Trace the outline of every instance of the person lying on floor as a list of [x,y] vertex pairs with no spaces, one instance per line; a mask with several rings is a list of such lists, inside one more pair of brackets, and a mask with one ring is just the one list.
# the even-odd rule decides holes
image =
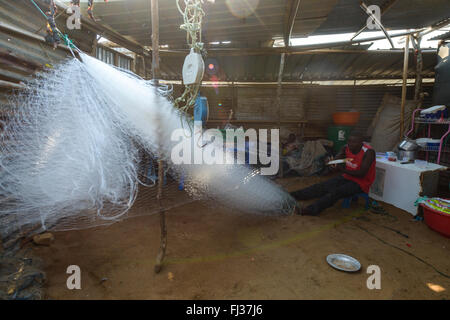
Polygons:
[[346,159],[346,164],[336,165],[333,167],[342,173],[342,174],[329,180],[322,182],[301,190],[290,193],[296,200],[309,200],[318,198],[318,200],[311,205],[297,210],[297,213],[301,215],[317,215],[326,209],[334,205],[338,200],[350,197],[360,193],[368,193],[371,186],[375,179],[376,152],[368,145],[364,143],[361,136],[351,135],[348,140],[348,144],[342,148],[336,159]]

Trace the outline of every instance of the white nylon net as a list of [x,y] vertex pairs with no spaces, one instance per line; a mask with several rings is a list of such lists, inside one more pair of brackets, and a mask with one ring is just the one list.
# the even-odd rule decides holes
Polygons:
[[[242,165],[174,165],[171,161],[171,152],[175,142],[170,141],[173,130],[190,127],[188,117],[176,109],[169,99],[159,94],[149,83],[81,53],[82,62],[76,59],[67,60],[53,69],[40,74],[13,98],[14,113],[5,125],[0,137],[0,233],[4,239],[17,232],[30,233],[44,229],[61,230],[85,228],[110,223],[122,218],[157,212],[155,188],[143,188],[146,199],[139,203],[139,210],[130,210],[137,198],[139,181],[154,186],[157,157],[161,157],[167,165],[163,197],[164,208],[168,208],[200,198],[214,199],[226,206],[249,212],[275,215],[291,213],[296,202],[281,188],[252,169]],[[177,189],[181,176],[184,181],[185,192]],[[147,170],[153,162],[153,170]]]

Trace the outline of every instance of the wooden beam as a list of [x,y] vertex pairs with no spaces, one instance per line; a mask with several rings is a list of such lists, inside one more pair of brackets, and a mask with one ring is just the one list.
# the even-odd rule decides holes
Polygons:
[[407,85],[408,76],[409,64],[409,50],[410,36],[407,36],[405,45],[404,56],[403,75],[402,96],[401,104],[400,121],[400,138],[401,140],[404,136],[405,130],[404,130],[405,108],[406,101]]

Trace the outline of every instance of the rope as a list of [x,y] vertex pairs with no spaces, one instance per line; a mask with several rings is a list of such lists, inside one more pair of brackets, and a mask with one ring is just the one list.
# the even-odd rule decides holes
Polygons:
[[195,52],[200,53],[202,52],[204,45],[201,41],[201,34],[202,20],[205,15],[205,13],[202,8],[203,0],[184,0],[186,6],[184,11],[180,8],[179,0],[176,0],[177,6],[179,11],[183,17],[184,23],[179,28],[187,32],[187,41],[191,49],[193,47]]
[[47,16],[35,2],[34,0],[30,0],[35,7],[40,11],[43,16],[47,19]]
[[[183,23],[179,28],[187,32],[187,42],[190,48],[195,52],[200,54],[204,52],[204,45],[201,41],[202,20],[205,15],[205,13],[202,8],[203,0],[184,0],[185,7],[184,11],[180,6],[180,0],[176,0],[177,7],[183,18]],[[201,83],[196,84],[187,85],[182,95],[174,101],[175,107],[185,113],[192,107],[194,106],[196,98],[198,94]]]
[[[65,44],[69,49],[74,57],[75,57],[75,55],[72,49],[74,49],[79,52],[81,52],[81,50],[77,48],[73,42],[68,36],[67,34],[63,34],[57,27],[55,29],[58,33],[61,38],[63,39]],[[42,10],[37,4],[34,0],[30,0],[32,4],[36,7],[41,14],[45,17],[45,18],[47,22],[49,18]],[[50,4],[52,6],[53,4],[53,0]]]

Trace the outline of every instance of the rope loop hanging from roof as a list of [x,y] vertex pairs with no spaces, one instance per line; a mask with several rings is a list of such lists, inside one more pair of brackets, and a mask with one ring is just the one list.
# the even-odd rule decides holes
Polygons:
[[[183,18],[183,23],[179,28],[187,32],[187,43],[193,52],[200,54],[204,53],[204,45],[201,38],[203,16],[206,14],[202,8],[203,0],[183,0],[185,5],[184,11],[180,5],[180,0],[176,0],[177,7]],[[187,112],[190,108],[194,106],[199,90],[201,83],[201,82],[186,85],[183,94],[174,101],[174,106],[184,112]]]

